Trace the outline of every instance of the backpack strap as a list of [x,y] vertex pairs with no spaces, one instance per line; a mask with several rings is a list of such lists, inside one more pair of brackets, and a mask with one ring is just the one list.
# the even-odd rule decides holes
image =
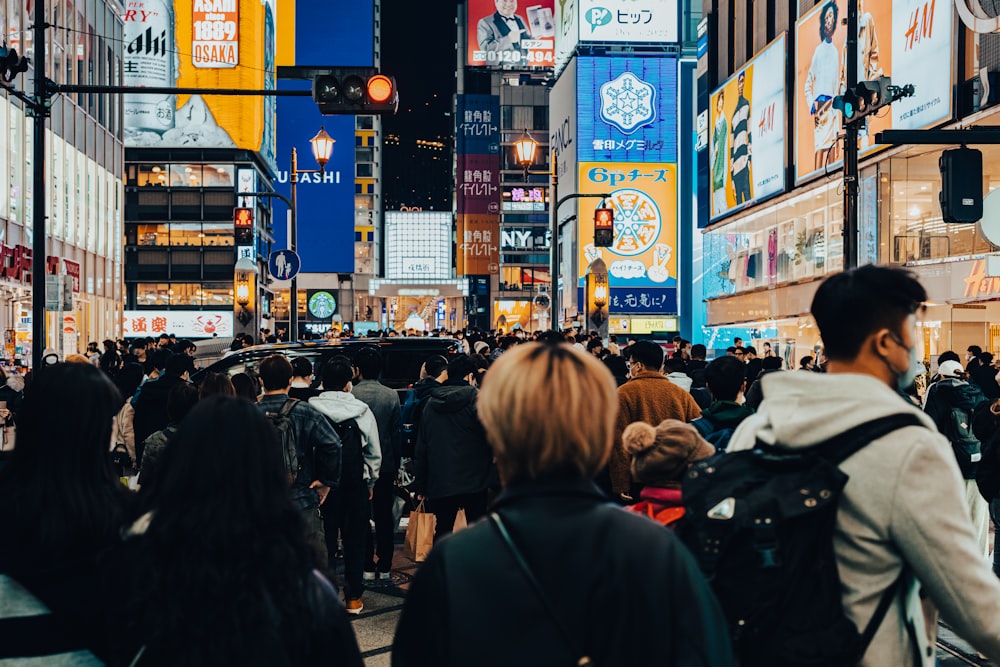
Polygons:
[[288,417],[295,406],[299,402],[298,399],[288,398],[279,411],[278,415],[282,417]]
[[504,523],[498,513],[492,512],[488,517],[502,540],[508,548],[518,567],[558,629],[563,636],[565,642],[575,655],[581,656],[575,664],[579,667],[586,667],[594,664],[592,660],[577,649],[576,643],[571,633],[560,617],[556,613],[549,598],[545,593],[541,585],[528,565],[521,552],[513,541]]
[[863,423],[825,441],[809,448],[814,451],[820,456],[834,463],[839,464],[846,460],[873,441],[904,427],[925,425],[915,413],[900,413],[883,417]]

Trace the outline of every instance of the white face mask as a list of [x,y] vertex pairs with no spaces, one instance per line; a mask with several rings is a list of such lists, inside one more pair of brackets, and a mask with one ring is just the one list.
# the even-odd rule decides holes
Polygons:
[[1000,384],[1000,372],[998,372],[995,377],[995,381],[999,384]]

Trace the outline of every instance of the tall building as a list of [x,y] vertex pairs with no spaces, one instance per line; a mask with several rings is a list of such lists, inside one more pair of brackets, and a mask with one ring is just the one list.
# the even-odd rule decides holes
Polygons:
[[[278,193],[290,195],[290,160],[293,147],[297,151],[299,171],[318,170],[308,142],[322,128],[335,139],[332,157],[323,174],[302,174],[297,185],[297,247],[302,266],[298,281],[298,337],[320,335],[329,330],[345,328],[362,331],[376,327],[365,320],[376,308],[369,299],[369,282],[379,269],[379,235],[382,223],[381,188],[382,149],[380,117],[374,116],[322,116],[312,99],[284,97],[278,99]],[[279,5],[279,40],[277,56],[279,87],[309,89],[311,83],[296,68],[329,67],[379,67],[381,58],[380,19],[382,5],[378,0],[349,3],[337,7],[336,39],[331,39],[329,24],[316,18],[329,12],[329,4],[314,0],[283,0]],[[269,288],[275,293],[275,324],[278,330],[289,327],[289,282],[270,278]],[[274,226],[275,248],[288,248],[286,225],[281,221]]]
[[[126,302],[124,336],[147,336],[170,332],[187,338],[227,337],[242,329],[256,336],[258,327],[270,327],[270,295],[263,280],[270,243],[272,201],[263,197],[237,197],[237,192],[270,192],[275,174],[275,98],[198,94],[125,95],[124,102],[125,166],[125,270]],[[193,0],[135,0],[124,14],[124,84],[132,86],[164,86],[181,88],[266,90],[275,87],[276,16],[274,0],[257,3],[235,3],[209,15]],[[254,285],[237,296],[234,280],[237,258],[246,258],[253,266]],[[238,239],[233,227],[235,207],[249,209],[248,226]]]
[[[0,327],[4,332],[3,360],[29,362],[34,344],[72,354],[85,347],[87,341],[114,338],[122,333],[122,292],[123,110],[121,97],[113,95],[55,95],[46,131],[46,191],[33,192],[33,172],[42,166],[33,163],[32,123],[22,102],[0,86],[0,230]],[[116,0],[46,2],[46,77],[58,84],[122,84],[123,5]],[[14,0],[0,12],[0,40],[34,62],[32,2]],[[32,313],[30,270],[32,260],[46,261],[47,273],[59,275],[68,284],[57,312]],[[33,213],[32,204],[35,197],[47,198],[47,257],[31,258]],[[31,340],[32,317],[46,317],[48,341]],[[35,74],[31,69],[11,84],[20,91],[29,90]]]
[[[705,2],[704,51],[699,65],[703,123],[702,160],[708,172],[699,223],[705,226],[703,282],[708,300],[706,344],[724,349],[736,335],[747,341],[768,341],[791,365],[820,346],[819,334],[808,310],[820,280],[844,267],[843,122],[831,99],[844,92],[847,0],[769,4],[766,12],[755,12],[751,2]],[[894,85],[914,84],[916,92],[870,118],[860,140],[858,263],[896,264],[912,269],[926,286],[931,299],[921,326],[924,354],[931,357],[944,350],[978,345],[996,352],[1000,346],[1000,308],[995,300],[1000,291],[990,256],[995,248],[974,225],[946,223],[939,200],[943,182],[938,162],[947,146],[876,144],[879,131],[941,129],[997,124],[996,72],[1000,69],[995,29],[1000,20],[962,15],[969,2],[860,2],[858,72],[860,81],[890,76]],[[958,175],[960,182],[982,184],[986,194],[999,185],[996,174],[1000,148],[976,145],[983,155],[983,173]]]

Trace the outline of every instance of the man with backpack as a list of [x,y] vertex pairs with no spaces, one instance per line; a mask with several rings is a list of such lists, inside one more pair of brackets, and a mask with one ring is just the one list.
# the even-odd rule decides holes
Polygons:
[[335,536],[338,529],[343,543],[344,565],[344,590],[347,613],[355,615],[363,611],[362,598],[366,535],[370,531],[371,501],[379,475],[382,457],[377,423],[370,407],[351,393],[355,369],[346,357],[334,357],[324,364],[321,374],[323,393],[309,400],[309,405],[317,410],[329,420],[341,440],[342,462],[340,485],[334,492],[323,513],[329,551],[336,548]]
[[327,568],[328,558],[323,522],[319,509],[331,491],[337,489],[341,478],[341,443],[339,437],[325,417],[305,402],[289,398],[288,394],[293,374],[291,363],[281,354],[267,356],[260,364],[258,370],[265,391],[257,406],[266,414],[278,433],[286,468],[285,473],[290,481],[290,496],[305,520],[308,538],[318,551],[321,565]]
[[924,410],[934,421],[938,429],[949,441],[965,483],[965,495],[977,539],[984,556],[989,553],[989,510],[987,501],[982,496],[976,483],[976,474],[982,455],[982,447],[980,441],[973,432],[973,417],[976,410],[989,400],[978,387],[965,380],[965,374],[959,361],[950,360],[941,363],[938,369],[939,380],[928,388]]
[[[768,400],[734,432],[725,458],[694,465],[683,487],[687,514],[694,520],[683,536],[704,569],[714,576],[713,586],[728,617],[743,666],[831,664],[871,666],[934,665],[934,618],[925,619],[921,604],[922,591],[959,634],[994,662],[1000,662],[1000,584],[982,557],[968,514],[960,469],[930,418],[897,393],[912,382],[919,339],[916,321],[928,296],[914,276],[901,268],[866,266],[830,276],[819,286],[810,308],[825,346],[829,374],[775,373],[762,380]],[[802,656],[810,652],[834,660],[809,662]],[[763,645],[754,639],[774,640]]]
[[745,375],[746,365],[732,356],[722,356],[710,362],[704,371],[708,389],[712,397],[711,405],[702,411],[702,416],[690,423],[697,429],[701,436],[719,451],[724,451],[737,427],[748,417],[754,414],[753,410],[737,402],[738,397],[745,388]]

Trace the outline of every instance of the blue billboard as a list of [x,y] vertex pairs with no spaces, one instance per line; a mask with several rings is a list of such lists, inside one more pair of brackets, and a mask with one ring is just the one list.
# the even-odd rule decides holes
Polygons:
[[[353,116],[322,116],[311,97],[280,97],[279,103],[277,147],[278,161],[275,191],[290,197],[290,163],[292,147],[296,148],[299,170],[318,169],[309,143],[322,126],[335,140],[333,152],[323,174],[315,173],[301,174],[298,180],[297,195],[297,251],[301,259],[301,271],[311,273],[323,272],[350,273],[354,272],[354,195],[355,133]],[[284,206],[276,203],[274,207],[274,249],[287,249],[285,217],[281,212]],[[309,86],[309,82],[282,82],[278,83],[281,89]]]
[[[352,273],[354,269],[355,116],[322,116],[311,97],[279,97],[277,103],[277,163],[276,192],[290,196],[290,161],[292,148],[297,149],[299,170],[317,170],[309,141],[323,127],[335,140],[333,153],[324,173],[302,174],[298,180],[297,197],[297,248],[303,272]],[[280,17],[294,14],[294,25],[279,22],[279,45],[288,51],[294,43],[294,61],[279,64],[300,66],[372,66],[374,62],[374,10],[372,2],[338,3],[336,14],[336,37],[331,39],[329,24],[321,19],[329,13],[330,6],[328,0],[281,0]],[[283,205],[274,203],[274,249],[288,248]],[[311,89],[311,81],[279,80],[278,89]],[[285,2],[294,5],[290,11]]]
[[499,153],[499,119],[500,112],[499,97],[492,95],[461,95],[457,95],[457,116],[456,153],[460,155],[483,155]]
[[581,57],[577,64],[578,158],[579,162],[644,162],[677,163],[677,60],[672,57]]

